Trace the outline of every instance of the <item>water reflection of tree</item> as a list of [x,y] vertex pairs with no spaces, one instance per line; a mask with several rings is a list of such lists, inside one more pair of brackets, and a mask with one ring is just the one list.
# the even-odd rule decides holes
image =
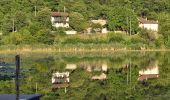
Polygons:
[[[72,56],[64,56],[57,55],[51,56],[45,56],[24,60],[24,68],[28,67],[32,69],[31,72],[25,74],[27,77],[21,80],[21,93],[35,93],[36,86],[35,83],[38,83],[38,93],[44,94],[43,99],[52,100],[59,99],[64,100],[69,98],[74,100],[76,99],[80,100],[85,99],[85,100],[100,99],[123,100],[130,99],[128,100],[139,99],[145,100],[147,97],[152,96],[153,99],[160,99],[158,100],[165,99],[165,100],[168,98],[163,98],[163,96],[169,95],[170,91],[170,66],[170,53],[163,54],[157,53],[148,53],[144,54],[134,53],[135,54],[130,53],[128,54],[124,53],[116,55],[117,54],[106,56],[102,55],[101,59],[98,54],[97,57],[93,56],[87,57],[78,57],[72,58]],[[65,95],[63,88],[56,91],[52,91],[51,86],[51,76],[53,72],[60,71],[65,71],[65,65],[68,63],[77,63],[79,64],[83,62],[91,64],[95,64],[99,65],[104,62],[108,63],[109,69],[107,75],[108,79],[104,81],[93,81],[88,78],[93,74],[80,68],[71,71],[70,81],[71,79],[70,87]],[[141,69],[150,67],[154,66],[155,62],[159,64],[161,76],[157,79],[149,80],[147,82],[143,83],[137,81],[138,75],[138,71]],[[0,81],[0,93],[15,93],[14,81]],[[130,69],[127,69],[122,72],[116,72],[117,70],[130,63],[131,61],[131,80],[127,83],[127,73],[130,77]]]

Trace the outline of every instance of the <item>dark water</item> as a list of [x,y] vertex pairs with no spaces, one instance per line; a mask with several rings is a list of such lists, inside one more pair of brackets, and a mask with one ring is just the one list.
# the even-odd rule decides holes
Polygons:
[[[21,64],[20,87],[20,94],[34,94],[36,93],[45,95],[41,98],[44,100],[54,100],[58,99],[65,100],[102,100],[169,100],[170,98],[170,53],[166,52],[136,52],[132,53],[92,53],[94,54],[86,53],[72,54],[67,53],[57,54],[21,54]],[[0,94],[15,93],[15,74],[12,72],[15,72],[15,66],[12,65],[8,66],[0,66]],[[70,82],[66,83],[62,82],[63,83],[52,84],[52,77],[55,72],[69,72],[69,77]],[[10,63],[14,63],[15,55],[13,54],[2,54],[0,57],[0,62]]]

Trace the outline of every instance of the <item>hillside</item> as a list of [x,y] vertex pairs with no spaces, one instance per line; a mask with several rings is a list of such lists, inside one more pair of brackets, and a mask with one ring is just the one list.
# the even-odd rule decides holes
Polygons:
[[[170,1],[168,0],[110,0],[0,0],[0,33],[2,33],[0,44],[3,45],[13,44],[15,45],[26,44],[30,45],[35,44],[45,44],[52,45],[56,43],[59,44],[63,43],[63,39],[71,37],[64,35],[64,30],[69,30],[61,28],[57,29],[51,26],[51,12],[57,11],[60,12],[66,12],[70,14],[70,19],[72,19],[70,22],[70,30],[72,29],[77,31],[81,33],[87,28],[91,26],[88,22],[92,19],[106,19],[107,23],[106,27],[111,31],[119,30],[130,32],[130,27],[127,23],[127,18],[131,18],[131,30],[132,34],[136,34],[134,37],[135,41],[131,43],[133,43],[150,45],[154,45],[159,48],[166,47],[166,48],[170,47],[169,35],[170,19]],[[159,21],[159,30],[158,34],[159,38],[153,37],[154,32],[147,32],[138,28],[138,24],[137,17],[144,17],[150,19]],[[121,38],[127,40],[126,36],[120,37],[120,40],[115,40],[113,41],[108,39],[105,43],[115,43],[115,41],[121,43]],[[113,36],[109,38],[114,39],[116,35],[108,35],[106,36]],[[124,43],[125,44],[132,44],[128,42]],[[79,37],[73,37],[77,39]],[[146,42],[140,42],[144,40]],[[92,44],[94,41],[92,39]],[[82,43],[85,44],[87,43]]]

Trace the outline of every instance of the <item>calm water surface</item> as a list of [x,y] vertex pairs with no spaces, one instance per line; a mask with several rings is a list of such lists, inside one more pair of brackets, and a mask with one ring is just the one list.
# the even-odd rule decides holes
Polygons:
[[[43,94],[42,100],[57,100],[55,99],[64,100],[120,100],[169,100],[170,98],[170,53],[166,52],[136,52],[132,53],[96,53],[92,54],[88,53],[81,54],[72,54],[67,53],[59,54],[55,53],[51,54],[21,54],[21,64],[20,87],[20,94],[33,94],[37,93],[39,94]],[[15,66],[11,65],[4,65],[4,62],[10,64],[14,63],[15,55],[13,54],[1,54],[0,57],[0,94],[6,94],[15,93],[15,80],[14,82],[15,74]],[[69,82],[63,82],[64,78],[54,79],[58,82],[52,82],[53,75],[58,72],[61,73],[65,72],[69,72],[69,77],[68,75]]]

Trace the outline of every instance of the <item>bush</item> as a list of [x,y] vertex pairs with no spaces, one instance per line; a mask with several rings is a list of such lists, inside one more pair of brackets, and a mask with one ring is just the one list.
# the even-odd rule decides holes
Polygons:
[[43,30],[38,31],[38,32],[35,36],[37,41],[40,43],[49,44],[49,45],[54,43],[54,41],[55,37],[53,33],[50,32],[50,30],[45,29]]
[[108,37],[107,35],[108,41],[110,43],[116,43],[116,42],[120,43],[121,41],[121,43],[125,42],[125,38],[123,38],[123,34],[119,33],[108,33]]
[[5,36],[2,41],[3,41],[4,44],[13,44],[17,45],[21,44],[22,40],[22,35],[21,34],[17,32],[12,32],[14,33],[10,33],[9,36]]
[[149,40],[150,41],[155,41],[158,37],[158,33],[151,31],[152,30],[141,29],[140,33],[139,31],[141,37],[142,37]]

